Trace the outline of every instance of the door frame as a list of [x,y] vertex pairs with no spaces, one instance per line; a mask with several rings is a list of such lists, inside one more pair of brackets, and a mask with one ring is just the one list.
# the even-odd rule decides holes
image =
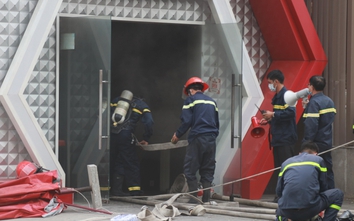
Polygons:
[[[61,53],[60,45],[61,37],[61,30],[60,23],[62,18],[88,18],[100,20],[100,17],[104,17],[104,20],[111,23],[111,19],[105,19],[110,16],[102,16],[80,15],[78,16],[74,15],[62,15],[58,14],[56,22],[56,82],[56,93],[55,102],[56,106],[55,125],[55,133],[56,145],[55,149],[58,160],[60,151],[59,149],[60,143],[64,143],[66,145],[67,159],[67,164],[66,162],[67,169],[66,173],[67,177],[67,181],[71,182],[70,181],[72,174],[72,166],[76,166],[71,163],[70,152],[70,144],[61,141],[59,140],[60,126],[60,102],[60,69],[61,63],[60,59]],[[102,79],[102,70],[97,68],[97,78],[102,80],[102,84],[97,85],[100,91],[103,84],[107,85],[109,94],[110,92],[110,77],[107,79]],[[108,64],[103,58],[102,60],[103,64],[102,68],[105,69],[107,66],[107,70],[104,70],[105,76],[110,74],[110,64],[111,60],[109,51],[109,59]],[[103,138],[108,140],[109,136],[105,134],[103,136],[100,129],[98,129],[99,143],[101,143]],[[109,140],[108,143],[102,151],[109,150]],[[97,106],[98,114],[102,114],[102,110]],[[98,44],[100,54],[105,53],[103,54],[108,54],[101,50]],[[107,99],[107,111],[109,111],[109,102]],[[99,104],[102,104],[102,100],[103,99],[99,98]],[[107,134],[109,131],[109,123],[107,126]],[[83,154],[80,154],[78,160],[81,159]],[[103,94],[99,91],[97,95],[101,95]],[[103,122],[97,119],[99,124]],[[94,32],[94,35],[97,39],[97,36]],[[105,126],[102,130],[106,130]],[[99,152],[102,149],[98,148]],[[109,71],[107,74],[105,71]]]

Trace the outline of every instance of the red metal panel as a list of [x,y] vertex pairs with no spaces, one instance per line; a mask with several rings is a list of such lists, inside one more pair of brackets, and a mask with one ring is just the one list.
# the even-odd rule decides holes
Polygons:
[[[305,3],[304,1],[292,0],[293,1],[288,1],[289,13],[291,13],[291,17],[294,23],[294,27],[293,28],[297,30],[299,39],[298,44],[302,45],[308,58],[303,60],[325,61],[327,64],[327,58],[324,51],[313,23]],[[294,60],[296,59],[291,59]],[[321,72],[322,73],[323,69]]]
[[304,60],[305,55],[297,43],[298,39],[297,34],[294,30],[293,20],[289,19],[292,15],[287,7],[284,7],[283,1],[279,0],[260,0],[250,0],[251,7],[257,20],[258,24],[263,35],[270,54],[271,54],[272,60]]
[[270,0],[264,1],[250,0],[251,6],[267,45],[269,51],[273,60],[297,60],[301,61],[306,60],[327,60],[321,44],[305,4],[304,1],[292,0]]
[[[307,87],[308,79],[313,75],[323,74],[322,73],[327,63],[327,59],[316,32],[304,1],[292,0],[250,0],[250,3],[265,40],[273,61],[268,70],[280,69],[285,74],[285,85],[289,90],[297,91]],[[255,138],[250,135],[251,126],[242,142],[242,154],[240,150],[231,162],[227,171],[224,177],[224,182],[227,182],[238,179],[241,171],[243,177],[248,177],[274,168],[272,151],[269,149],[268,138],[266,135],[260,138]],[[272,173],[269,173],[242,181],[241,194],[243,198],[256,199],[260,199],[271,177]],[[271,100],[275,93],[270,92],[267,85],[267,80],[265,77],[260,85],[265,98],[260,108],[263,109],[272,110]],[[300,101],[297,105],[297,120],[299,120],[303,111]],[[231,194],[231,186],[224,186],[224,194],[228,195]],[[261,116],[259,112],[256,116],[260,119]],[[269,130],[268,126],[264,126],[267,132]],[[239,159],[242,159],[241,168],[240,167]],[[237,190],[233,192],[238,194]]]

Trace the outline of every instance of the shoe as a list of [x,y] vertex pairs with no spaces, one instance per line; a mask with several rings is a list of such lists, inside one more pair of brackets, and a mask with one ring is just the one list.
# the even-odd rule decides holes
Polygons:
[[130,191],[129,194],[131,196],[143,196],[143,191],[141,190],[136,190],[134,191]]
[[[207,190],[203,190],[203,194],[202,199],[203,203],[211,201],[210,200],[210,195],[211,189],[209,189]],[[207,188],[211,187],[211,183],[206,182],[204,183],[204,182],[202,183],[203,189],[206,188]]]
[[[194,198],[190,197],[189,201],[188,202],[188,203],[193,204],[201,204],[201,202]],[[196,195],[193,193],[194,194],[190,194],[196,197],[198,196]]]
[[351,220],[350,221],[354,220],[354,216],[349,210],[345,210],[347,211],[343,212],[341,216],[339,216],[340,219],[338,220],[349,220],[347,221]]
[[113,183],[111,187],[110,195],[113,196],[121,196],[119,197],[126,196],[130,196],[130,195],[122,190],[122,189],[124,178],[123,176],[115,176],[112,181]]
[[[188,192],[197,191],[198,187],[198,185],[197,181],[187,181],[188,187]],[[189,201],[187,202],[189,203],[196,204],[200,203],[197,200],[191,197]],[[198,197],[198,192],[193,192],[195,193],[191,193],[189,194],[195,197]]]

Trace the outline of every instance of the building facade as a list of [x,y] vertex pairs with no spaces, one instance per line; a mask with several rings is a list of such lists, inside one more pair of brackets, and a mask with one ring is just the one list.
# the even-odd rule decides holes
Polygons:
[[[269,182],[270,175],[258,179],[240,182],[223,187],[223,183],[270,169],[271,155],[269,150],[264,157],[266,137],[259,139],[250,137],[251,119],[257,112],[255,105],[266,105],[270,98],[264,92],[263,77],[276,59],[262,33],[262,26],[256,12],[260,6],[255,1],[241,0],[222,1],[218,0],[136,0],[132,1],[124,0],[25,0],[15,1],[7,0],[1,8],[0,33],[1,43],[0,60],[1,86],[0,90],[2,135],[0,157],[0,177],[5,180],[16,178],[16,165],[23,160],[33,161],[49,169],[57,169],[68,186],[85,186],[85,166],[92,163],[99,164],[101,187],[109,187],[103,180],[109,180],[109,130],[107,125],[109,121],[107,105],[111,99],[125,89],[129,89],[144,97],[151,107],[156,125],[152,143],[166,143],[178,125],[179,110],[182,105],[181,90],[188,77],[199,76],[213,86],[207,93],[217,101],[219,108],[221,128],[218,140],[217,167],[215,179],[216,189],[228,194],[239,193],[249,198],[260,197],[249,193],[254,190],[254,183]],[[139,153],[143,164],[152,166],[152,174],[146,169],[145,189],[164,191],[168,189],[179,170],[170,165],[179,165],[184,156],[183,150],[151,153]],[[321,8],[316,1],[306,1],[293,7],[307,7],[318,31],[320,13],[313,13]],[[347,101],[335,99],[340,97],[332,97],[336,104],[348,103],[351,92],[346,90]],[[335,130],[339,128],[338,123],[343,115],[339,114],[336,119]],[[280,0],[271,0],[277,10]],[[322,42],[326,33],[324,29],[319,35]],[[332,75],[326,69],[324,73],[329,79]],[[351,80],[348,67],[345,77]],[[340,145],[339,138],[335,137],[335,143]],[[336,81],[329,80],[330,88]],[[346,108],[346,119],[351,116]],[[331,56],[324,45],[327,57]],[[259,193],[266,189],[264,183]],[[343,139],[349,141],[351,134]],[[259,154],[249,155],[252,151]]]

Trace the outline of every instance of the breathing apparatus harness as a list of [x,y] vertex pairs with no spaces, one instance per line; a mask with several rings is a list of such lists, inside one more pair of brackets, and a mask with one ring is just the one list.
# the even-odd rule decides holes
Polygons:
[[123,122],[122,123],[112,122],[111,127],[111,132],[115,134],[119,134],[120,131],[129,127],[130,125],[130,118],[132,113],[132,109],[136,107],[136,103],[132,100],[131,101],[121,97],[120,96],[119,101],[122,100],[127,102],[128,104],[129,102],[129,110],[128,108],[127,113]]
[[[123,91],[116,104],[111,104],[111,107],[117,106],[112,116],[111,133],[115,134],[119,134],[121,131],[130,127],[134,127],[134,123],[136,123],[131,121],[132,112],[144,113],[142,112],[144,111],[137,107],[138,106],[136,101],[140,100],[144,100],[143,99],[135,96],[129,91]],[[133,139],[132,143],[137,142],[133,135],[132,141]]]

